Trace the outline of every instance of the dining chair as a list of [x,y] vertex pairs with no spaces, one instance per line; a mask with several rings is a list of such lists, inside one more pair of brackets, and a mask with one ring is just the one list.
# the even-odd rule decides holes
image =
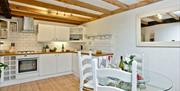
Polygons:
[[93,81],[92,76],[93,78],[92,73],[92,62],[91,64],[92,58],[92,52],[90,51],[88,55],[82,55],[80,51],[78,53],[79,65],[79,69],[80,73],[79,71],[80,75],[80,91],[83,91],[83,89],[93,89]]
[[[97,60],[95,57],[92,61],[93,74],[94,90],[95,91],[105,91],[105,90],[102,89],[107,89],[106,91],[111,91],[112,90],[108,90],[108,89],[112,89],[108,87],[105,87],[99,84],[99,82],[98,78],[109,78],[109,77],[118,79],[120,80],[131,84],[131,91],[137,91],[137,62],[135,61],[133,61],[132,66],[132,73],[124,71],[120,69],[110,68],[98,68],[98,65]],[[112,91],[125,91],[124,89],[120,88],[115,88],[114,86],[115,89],[111,88],[114,89]]]

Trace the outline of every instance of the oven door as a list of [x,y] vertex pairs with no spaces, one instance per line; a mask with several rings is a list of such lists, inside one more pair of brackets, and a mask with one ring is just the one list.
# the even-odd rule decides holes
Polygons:
[[23,59],[19,59],[18,62],[18,73],[31,72],[37,71],[38,61],[38,59],[36,58],[21,58]]
[[26,56],[21,56],[17,57],[17,72],[16,70],[17,73],[16,78],[18,79],[22,79],[34,77],[38,77],[39,75],[39,60],[38,56],[34,56],[28,55]]

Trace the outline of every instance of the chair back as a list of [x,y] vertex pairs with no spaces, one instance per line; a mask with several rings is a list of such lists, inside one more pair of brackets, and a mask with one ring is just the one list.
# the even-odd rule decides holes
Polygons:
[[89,55],[82,55],[80,51],[78,52],[79,66],[80,80],[80,87],[82,87],[83,89],[84,82],[90,80],[88,79],[92,78],[92,62],[91,64],[92,56],[92,52],[89,52]]
[[[126,82],[131,83],[131,91],[137,91],[137,62],[135,61],[133,61],[132,68],[132,73],[126,72],[119,69],[107,68],[98,68],[97,61],[97,59],[93,59],[92,63],[93,69],[93,76],[94,86],[95,84],[94,89],[96,91],[102,91],[98,89],[101,89],[102,85],[101,87],[99,84],[98,78],[101,78],[108,77],[120,79],[122,81]],[[117,88],[121,90],[118,91],[124,91],[123,89]],[[119,90],[115,90],[113,91],[117,91]]]

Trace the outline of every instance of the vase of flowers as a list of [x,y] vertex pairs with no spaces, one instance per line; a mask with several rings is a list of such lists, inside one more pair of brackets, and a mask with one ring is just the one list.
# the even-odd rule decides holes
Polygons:
[[132,62],[134,61],[135,55],[130,55],[129,57],[125,58],[124,64],[127,66],[125,67],[128,72],[129,72],[133,71],[131,70],[132,66]]

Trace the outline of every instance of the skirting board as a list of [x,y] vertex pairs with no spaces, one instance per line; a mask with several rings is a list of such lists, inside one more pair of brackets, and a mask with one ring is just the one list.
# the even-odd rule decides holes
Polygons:
[[73,74],[73,72],[66,72],[64,73],[56,74],[52,75],[42,76],[35,77],[23,79],[19,79],[5,82],[1,83],[0,82],[0,87],[3,87],[12,85],[19,84],[27,82],[34,81],[38,80],[45,79],[52,77],[63,76],[64,75]]

